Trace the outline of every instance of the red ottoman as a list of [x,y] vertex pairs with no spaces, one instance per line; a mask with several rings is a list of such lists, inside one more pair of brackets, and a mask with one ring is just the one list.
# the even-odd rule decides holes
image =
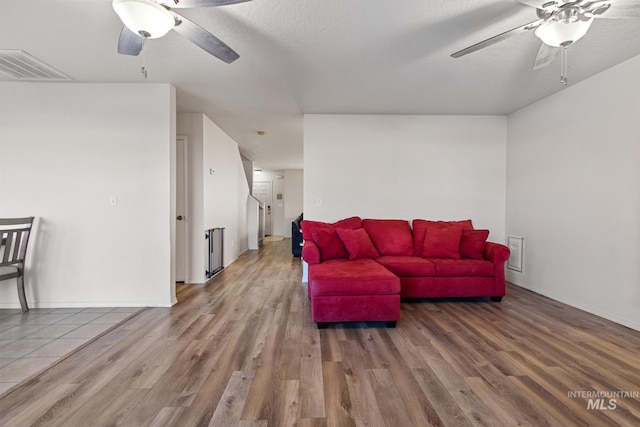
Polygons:
[[327,327],[329,322],[380,321],[385,321],[388,327],[394,327],[400,316],[400,279],[375,261],[368,259],[362,260],[337,260],[310,265],[308,272],[308,290],[311,301],[312,320],[317,323],[319,329]]

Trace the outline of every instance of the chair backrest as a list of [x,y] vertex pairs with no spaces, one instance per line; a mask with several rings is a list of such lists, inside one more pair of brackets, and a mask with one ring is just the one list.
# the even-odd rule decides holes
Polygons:
[[30,232],[31,232],[34,217],[26,217],[24,218],[0,218],[0,266],[3,266],[24,263],[26,255]]

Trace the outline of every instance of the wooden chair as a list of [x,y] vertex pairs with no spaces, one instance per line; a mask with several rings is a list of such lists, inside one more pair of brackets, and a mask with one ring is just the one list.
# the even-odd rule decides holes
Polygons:
[[20,302],[23,312],[28,312],[28,307],[25,295],[24,280],[25,263],[28,243],[33,223],[34,217],[28,217],[24,218],[0,218],[0,281],[16,278],[17,288]]

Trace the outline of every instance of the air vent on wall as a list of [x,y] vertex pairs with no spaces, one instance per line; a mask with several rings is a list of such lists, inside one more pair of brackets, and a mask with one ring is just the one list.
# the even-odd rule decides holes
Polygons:
[[40,60],[21,50],[13,49],[0,49],[0,80],[8,80],[6,75],[10,76],[9,80],[26,80],[37,81],[42,80],[51,81],[72,80],[72,78],[57,70]]

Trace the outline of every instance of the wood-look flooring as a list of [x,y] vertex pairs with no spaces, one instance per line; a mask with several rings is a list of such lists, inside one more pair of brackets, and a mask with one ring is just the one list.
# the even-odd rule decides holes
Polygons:
[[[179,303],[172,308],[149,308],[0,399],[0,423],[4,426],[94,426],[111,425],[142,426],[415,426],[618,425],[640,425],[640,333],[511,285],[501,304],[482,299],[450,301],[422,300],[403,303],[401,318],[394,330],[377,323],[335,324],[321,331],[311,322],[309,302],[301,278],[300,260],[290,256],[290,239],[266,244],[259,252],[248,252],[205,285],[179,285]],[[582,391],[609,392],[602,402],[577,394]],[[632,397],[617,397],[610,403],[613,392],[629,392]]]

